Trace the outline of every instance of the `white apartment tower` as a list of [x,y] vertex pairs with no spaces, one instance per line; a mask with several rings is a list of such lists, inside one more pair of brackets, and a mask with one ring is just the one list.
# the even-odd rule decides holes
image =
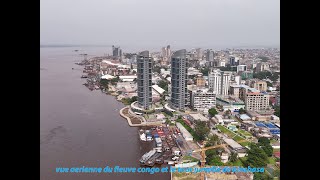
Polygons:
[[221,71],[218,69],[212,69],[210,73],[209,74],[208,81],[209,89],[210,89],[216,92],[216,94],[221,95],[228,95],[228,93],[230,85],[231,78],[232,72],[228,71]]

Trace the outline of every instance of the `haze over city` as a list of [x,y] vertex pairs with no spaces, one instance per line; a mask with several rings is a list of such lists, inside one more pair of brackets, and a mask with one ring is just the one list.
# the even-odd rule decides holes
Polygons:
[[279,47],[280,41],[280,0],[274,0],[196,0],[154,0],[110,0],[106,1],[98,0],[41,0],[40,23],[40,45],[64,44],[81,45],[105,45],[110,46],[114,44],[120,45],[123,49],[140,50],[146,49],[153,50],[158,50],[162,46],[169,44],[175,49],[199,47],[204,48],[262,47]]

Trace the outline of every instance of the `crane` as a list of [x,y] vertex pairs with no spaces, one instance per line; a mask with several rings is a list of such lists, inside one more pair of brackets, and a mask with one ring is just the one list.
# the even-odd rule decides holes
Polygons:
[[[219,145],[211,146],[198,149],[191,151],[191,153],[201,152],[200,153],[201,157],[200,164],[200,168],[203,168],[205,165],[206,161],[205,157],[206,159],[206,155],[205,153],[207,150],[219,148],[225,148],[227,144],[221,144]],[[201,171],[200,174],[200,180],[204,180],[205,179],[205,175],[204,171]],[[245,140],[241,140],[237,142],[240,143],[248,140],[243,139]]]

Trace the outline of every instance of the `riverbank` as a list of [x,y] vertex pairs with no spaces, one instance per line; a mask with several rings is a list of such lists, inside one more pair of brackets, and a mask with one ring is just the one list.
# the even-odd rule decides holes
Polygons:
[[132,111],[131,111],[129,106],[122,108],[119,112],[122,117],[126,119],[129,125],[130,126],[134,127],[143,126],[161,126],[162,124],[163,123],[155,122],[147,122],[145,118],[142,116],[135,115]]

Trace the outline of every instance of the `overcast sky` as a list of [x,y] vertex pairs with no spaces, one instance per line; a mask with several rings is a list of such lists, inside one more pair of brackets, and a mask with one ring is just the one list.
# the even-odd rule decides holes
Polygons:
[[40,19],[40,44],[76,44],[117,45],[130,47],[134,46],[147,48],[150,47],[161,47],[169,44],[174,47],[220,47],[255,46],[259,45],[272,46],[278,46],[280,43],[280,0],[41,0]]

